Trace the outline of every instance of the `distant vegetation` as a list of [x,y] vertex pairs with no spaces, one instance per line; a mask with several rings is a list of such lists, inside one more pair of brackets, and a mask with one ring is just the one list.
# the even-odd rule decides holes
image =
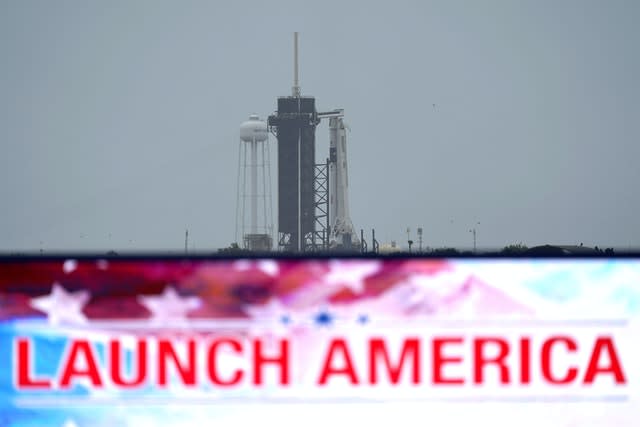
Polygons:
[[513,244],[509,245],[508,245],[503,248],[501,252],[501,254],[510,255],[521,254],[528,250],[528,247],[521,242]]
[[437,248],[439,249],[434,249],[431,253],[432,255],[437,256],[450,256],[457,255],[461,254],[461,252],[454,248]]
[[233,242],[235,243],[231,243],[229,247],[223,248],[218,249],[218,254],[223,255],[232,255],[249,254],[253,252],[247,249],[240,248],[238,244],[238,243]]

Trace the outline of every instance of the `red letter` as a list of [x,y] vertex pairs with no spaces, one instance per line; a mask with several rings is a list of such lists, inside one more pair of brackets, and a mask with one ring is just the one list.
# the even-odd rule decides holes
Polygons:
[[27,338],[18,338],[17,343],[17,355],[14,356],[17,363],[17,372],[16,387],[20,389],[51,389],[51,381],[48,379],[42,379],[32,378],[30,374],[31,360],[30,347],[31,349],[31,341]]
[[[615,380],[617,384],[626,384],[626,379],[621,367],[613,341],[611,337],[598,337],[595,344],[584,379],[584,384],[590,384],[593,382],[596,375],[601,374],[610,373],[614,375]],[[599,361],[603,350],[607,351],[610,362],[609,365],[600,366]]]
[[131,388],[139,386],[143,383],[146,378],[147,364],[147,344],[145,339],[139,339],[137,343],[136,359],[137,361],[135,369],[137,374],[133,379],[125,380],[121,374],[122,365],[121,358],[121,346],[119,340],[112,340],[110,343],[110,371],[113,382],[116,385],[123,388]]
[[543,345],[541,358],[542,372],[545,379],[551,383],[556,384],[567,384],[572,382],[576,379],[578,370],[574,367],[569,368],[566,375],[562,378],[553,378],[551,364],[551,354],[552,346],[557,342],[561,342],[565,344],[569,351],[575,352],[577,349],[577,344],[572,338],[559,336],[557,337],[552,337],[546,340]]
[[[196,384],[196,369],[195,346],[195,342],[192,338],[188,341],[187,360],[186,366],[180,363],[171,341],[166,339],[162,339],[158,341],[158,356],[159,360],[158,369],[158,386],[166,386],[168,382],[167,376],[168,372],[167,363],[167,357],[170,357],[179,374],[184,385],[193,386]],[[211,370],[211,365],[209,369]]]
[[[88,377],[93,386],[100,387],[102,383],[93,351],[90,343],[86,340],[71,341],[71,348],[68,357],[62,362],[63,370],[60,381],[61,388],[69,388],[74,377]],[[78,358],[81,353],[86,361],[86,368],[76,368]]]
[[262,368],[264,364],[271,363],[278,365],[280,368],[280,385],[289,385],[289,354],[288,339],[280,339],[280,356],[269,357],[262,355],[262,342],[257,338],[254,342],[254,353],[253,358],[254,362],[253,369],[254,372],[253,385],[261,385],[263,381],[262,378]]
[[444,378],[442,370],[444,364],[449,363],[459,363],[463,361],[462,357],[444,357],[442,353],[445,344],[463,344],[463,338],[433,338],[433,363],[432,367],[433,373],[433,384],[464,384],[464,378]]
[[399,380],[402,369],[405,360],[411,353],[412,359],[412,381],[414,385],[420,383],[419,339],[415,338],[411,339],[405,339],[403,344],[399,363],[394,368],[391,364],[384,339],[378,338],[372,338],[369,343],[369,376],[371,384],[376,384],[378,380],[377,371],[377,365],[376,360],[378,355],[381,353],[385,366],[391,380],[392,384],[397,384]]
[[[352,385],[353,384],[358,384],[359,382],[356,374],[353,365],[346,341],[340,338],[341,339],[335,339],[331,342],[327,357],[325,360],[318,383],[320,385],[326,385],[329,375],[340,374],[347,374]],[[345,366],[341,368],[333,366],[333,360],[335,351],[340,351],[345,361]]]
[[[505,360],[509,352],[509,345],[507,341],[501,338],[493,337],[495,338],[480,338],[474,339],[474,353],[473,357],[474,363],[474,384],[482,384],[484,378],[483,374],[485,365],[494,364],[499,368],[500,376],[500,384],[509,384],[509,370],[505,363]],[[485,345],[492,343],[499,345],[499,351],[497,356],[492,358],[485,357],[483,352]]]
[[213,384],[223,386],[232,386],[238,384],[241,380],[243,376],[243,371],[239,369],[235,370],[229,380],[224,380],[219,377],[216,368],[216,358],[218,346],[225,344],[229,345],[234,352],[241,354],[242,352],[242,345],[238,340],[231,338],[226,339],[222,338],[223,339],[218,339],[213,342],[209,349],[208,356],[208,370],[209,376]]
[[530,384],[530,370],[531,372],[530,363],[530,337],[525,337],[520,339],[520,378],[521,384]]

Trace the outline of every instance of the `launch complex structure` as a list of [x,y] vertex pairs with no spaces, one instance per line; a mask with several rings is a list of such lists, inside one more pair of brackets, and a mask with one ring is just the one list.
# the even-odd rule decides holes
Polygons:
[[[314,96],[302,96],[298,76],[298,32],[294,36],[294,75],[291,95],[278,97],[276,113],[268,117],[267,124],[253,116],[241,126],[241,141],[250,145],[251,161],[244,164],[251,167],[252,191],[241,199],[249,198],[251,213],[251,233],[243,234],[244,248],[250,250],[265,250],[271,244],[267,234],[256,234],[256,205],[270,195],[257,195],[256,170],[262,162],[256,159],[257,144],[266,139],[268,131],[277,138],[278,221],[277,250],[287,252],[311,252],[337,250],[346,251],[360,251],[365,241],[356,235],[349,213],[348,190],[347,136],[343,110],[339,109],[323,112],[317,112]],[[316,128],[323,120],[329,120],[329,154],[324,163],[316,163]]]

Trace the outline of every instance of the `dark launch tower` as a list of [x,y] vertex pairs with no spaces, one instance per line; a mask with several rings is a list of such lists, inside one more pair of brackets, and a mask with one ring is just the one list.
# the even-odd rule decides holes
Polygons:
[[316,241],[315,225],[316,221],[316,196],[314,180],[315,174],[315,130],[319,121],[316,110],[314,97],[302,96],[298,80],[298,33],[294,33],[294,82],[291,96],[279,97],[276,113],[268,117],[268,124],[271,131],[275,133],[278,141],[278,249],[294,252],[302,252],[315,247]]
[[315,98],[298,96],[278,97],[278,109],[275,115],[269,117],[268,124],[275,131],[278,142],[278,244],[281,250],[299,252],[306,251],[314,238],[315,230],[315,213],[316,205],[314,183],[315,149],[315,132],[318,121],[315,105]]

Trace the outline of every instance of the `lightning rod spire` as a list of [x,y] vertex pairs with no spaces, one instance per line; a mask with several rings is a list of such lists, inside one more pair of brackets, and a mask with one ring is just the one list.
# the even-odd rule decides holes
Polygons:
[[292,89],[292,97],[300,97],[301,91],[299,84],[298,67],[298,32],[294,32],[294,83]]

